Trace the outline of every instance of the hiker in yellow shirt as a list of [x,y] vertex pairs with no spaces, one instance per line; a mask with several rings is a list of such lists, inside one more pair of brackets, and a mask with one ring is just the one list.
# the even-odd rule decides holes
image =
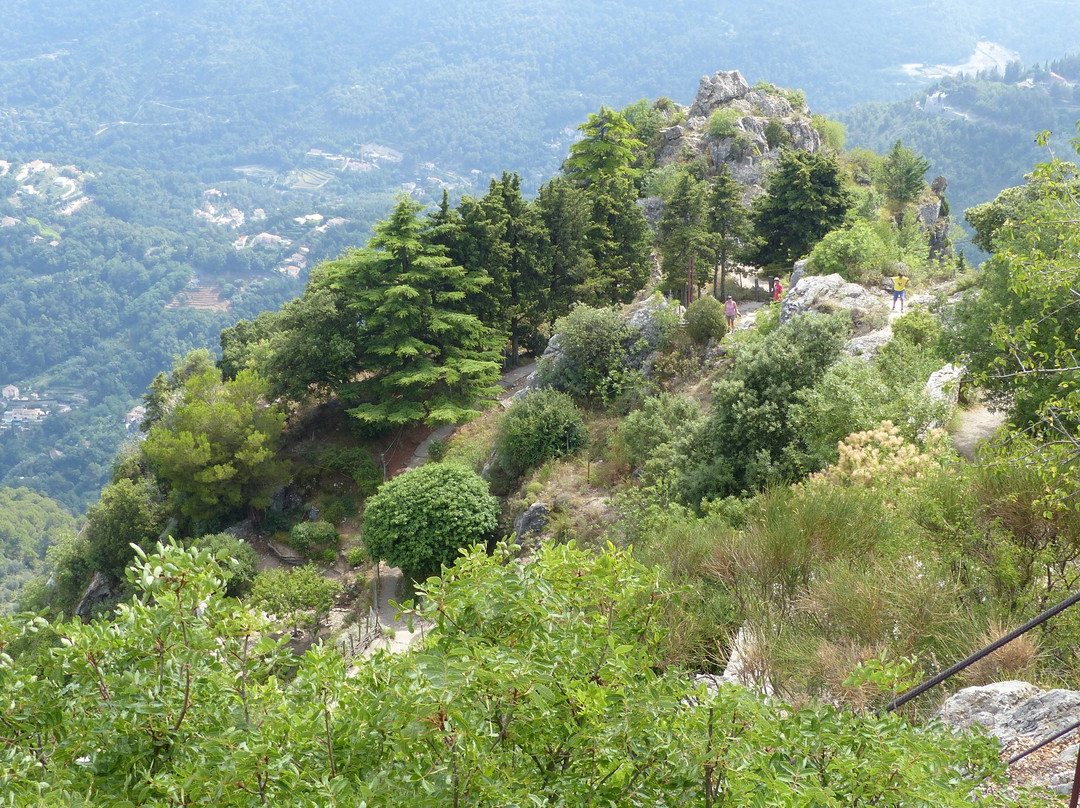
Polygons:
[[897,300],[899,300],[901,313],[904,313],[904,304],[906,287],[909,279],[901,271],[897,275],[892,278],[893,288],[893,302],[892,309],[895,310]]

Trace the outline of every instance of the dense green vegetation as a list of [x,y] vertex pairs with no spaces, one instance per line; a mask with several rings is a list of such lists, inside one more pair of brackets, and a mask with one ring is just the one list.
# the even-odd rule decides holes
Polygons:
[[[1044,129],[1055,133],[1051,143],[1062,154],[1074,132],[1080,93],[1080,57],[1068,56],[1026,67],[1018,61],[1010,64],[1004,72],[986,70],[974,75],[947,77],[917,95],[903,101],[863,105],[836,114],[847,130],[848,145],[883,151],[895,141],[898,131],[903,133],[904,143],[922,154],[931,164],[932,173],[949,178],[949,194],[959,211],[991,200],[1001,189],[1019,184],[1044,156],[1034,136]],[[977,249],[989,252],[976,242]]]

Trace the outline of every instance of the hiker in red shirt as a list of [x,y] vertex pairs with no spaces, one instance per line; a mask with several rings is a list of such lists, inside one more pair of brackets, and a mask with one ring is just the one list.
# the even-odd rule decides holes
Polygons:
[[780,277],[773,277],[773,302],[779,302],[781,298],[783,290],[783,286],[779,278]]

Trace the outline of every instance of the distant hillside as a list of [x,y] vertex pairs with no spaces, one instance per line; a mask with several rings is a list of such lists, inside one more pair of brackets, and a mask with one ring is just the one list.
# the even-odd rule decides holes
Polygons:
[[1026,68],[1014,61],[1003,72],[985,71],[973,76],[951,76],[902,101],[858,106],[836,116],[847,126],[848,146],[883,151],[899,138],[932,161],[931,174],[945,175],[949,181],[948,195],[957,214],[974,205],[993,199],[1002,188],[1018,185],[1035,164],[1049,158],[1048,152],[1035,143],[1036,133],[1047,129],[1054,133],[1050,143],[1056,154],[1067,159],[1072,153],[1067,141],[1077,135],[1076,125],[1080,117],[1080,56],[1072,56]]
[[0,60],[0,141],[15,149],[48,148],[98,156],[126,166],[190,168],[216,179],[222,170],[251,163],[290,167],[312,146],[343,150],[368,141],[387,143],[414,160],[435,162],[453,170],[489,173],[512,167],[533,184],[551,174],[562,158],[566,132],[602,103],[617,107],[645,96],[689,96],[701,75],[738,66],[751,83],[761,79],[804,89],[815,109],[836,110],[857,102],[900,97],[926,81],[911,64],[964,63],[980,41],[991,41],[1029,61],[1064,52],[1080,35],[1080,16],[1059,14],[1060,2],[1036,0],[1021,7],[1003,0],[938,0],[928,6],[846,0],[825,3],[784,0],[721,7],[703,0],[593,4],[559,0],[412,0],[383,4],[331,0],[299,5],[279,0],[198,0],[180,5],[132,0],[13,0],[4,6],[4,55]]

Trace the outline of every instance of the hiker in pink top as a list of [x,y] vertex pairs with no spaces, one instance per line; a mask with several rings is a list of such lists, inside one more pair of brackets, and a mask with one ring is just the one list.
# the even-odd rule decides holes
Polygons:
[[725,305],[725,312],[728,330],[732,330],[734,327],[735,319],[739,314],[738,307],[732,296],[728,296]]

